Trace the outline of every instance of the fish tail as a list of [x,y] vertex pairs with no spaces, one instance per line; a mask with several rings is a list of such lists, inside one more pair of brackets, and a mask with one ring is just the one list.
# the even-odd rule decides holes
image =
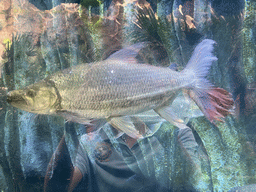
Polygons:
[[224,121],[221,119],[231,113],[231,109],[233,108],[234,100],[233,102],[232,96],[229,92],[221,88],[210,88],[212,89],[204,90],[189,90],[187,91],[188,95],[192,98],[199,107],[203,113],[209,120],[209,121],[213,122],[213,120],[222,121]]
[[215,41],[209,39],[205,39],[196,47],[194,52],[186,67],[183,72],[187,74],[193,80],[191,85],[186,91],[190,97],[194,100],[206,117],[213,123],[213,120],[222,121],[221,119],[231,113],[232,108],[234,103],[232,96],[229,92],[221,88],[215,88],[206,78],[209,72],[212,62],[218,59],[212,54],[214,47]]

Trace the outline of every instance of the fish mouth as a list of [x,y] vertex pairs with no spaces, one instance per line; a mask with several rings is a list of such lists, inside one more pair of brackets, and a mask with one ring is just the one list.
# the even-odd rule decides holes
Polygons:
[[25,99],[19,94],[15,92],[9,92],[7,95],[6,101],[10,104],[13,105],[26,105],[27,103]]

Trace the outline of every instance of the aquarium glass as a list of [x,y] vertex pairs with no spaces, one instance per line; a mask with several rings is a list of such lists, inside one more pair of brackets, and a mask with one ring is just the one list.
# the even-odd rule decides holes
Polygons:
[[112,192],[200,192],[256,191],[256,99],[256,0],[37,0],[0,0],[0,192],[7,192],[61,192],[65,191]]

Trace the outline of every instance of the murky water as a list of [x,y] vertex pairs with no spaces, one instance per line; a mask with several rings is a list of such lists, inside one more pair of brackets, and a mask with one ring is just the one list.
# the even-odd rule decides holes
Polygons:
[[[256,180],[255,170],[256,156],[256,133],[255,129],[256,95],[255,73],[256,29],[255,18],[256,2],[248,0],[244,1],[167,0],[156,1],[118,0],[49,1],[4,0],[0,2],[0,71],[0,191],[72,191],[146,191],[254,191]],[[153,111],[129,115],[129,121],[145,138],[137,140],[116,130],[110,125],[119,125],[120,121],[111,124],[95,121],[90,125],[80,124],[57,115],[30,113],[7,104],[7,92],[21,89],[67,68],[105,60],[116,51],[140,42],[148,42],[149,46],[140,50],[135,58],[128,57],[131,51],[117,59],[128,59],[130,63],[144,63],[175,71],[182,71],[187,64],[196,46],[205,39],[215,40],[213,55],[219,59],[212,61],[207,78],[213,85],[224,89],[232,94],[234,105],[222,122],[216,121],[210,122],[201,111],[202,107],[194,102],[189,91],[181,92],[172,103],[172,108],[179,121],[186,123],[187,129],[180,129],[176,121],[170,123]],[[78,81],[66,81],[67,86],[76,87]],[[64,112],[68,114],[76,117],[76,113]],[[63,99],[61,91],[57,99]],[[212,99],[215,103],[219,103],[219,99]],[[59,87],[54,86],[58,93]],[[210,105],[205,111],[211,110]],[[220,108],[218,112],[224,112]]]

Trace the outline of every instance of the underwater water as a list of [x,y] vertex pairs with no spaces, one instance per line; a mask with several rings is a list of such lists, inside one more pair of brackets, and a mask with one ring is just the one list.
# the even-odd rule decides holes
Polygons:
[[[197,191],[201,192],[212,191],[256,191],[256,131],[255,127],[256,101],[256,53],[256,2],[252,0],[155,0],[44,0],[40,1],[26,0],[0,0],[0,7],[0,146],[0,191],[6,192],[27,191],[136,191],[140,192],[159,191]],[[121,103],[122,98],[127,98],[143,89],[151,88],[151,84],[144,85],[146,81],[155,82],[154,86],[161,89],[161,75],[150,76],[159,68],[172,72],[174,84],[179,82],[170,97],[175,97],[162,105],[134,112],[142,103],[128,100]],[[226,101],[222,96],[200,94],[196,97],[191,87],[181,87],[193,81],[192,77],[183,78],[181,71],[185,68],[194,52],[198,63],[208,63],[199,69],[212,85],[205,80],[205,87],[219,87],[229,92],[234,103]],[[113,87],[107,76],[106,81],[102,78],[106,71],[99,66],[107,66],[106,63],[120,67],[117,83],[124,91],[119,93],[119,87]],[[96,103],[89,108],[98,110],[94,115],[86,117],[91,121],[85,123],[85,114],[80,112],[91,90],[96,92],[90,98],[90,103]],[[26,106],[14,105],[10,99],[11,90],[25,90],[14,102],[22,102]],[[105,118],[97,116],[100,112],[105,114],[117,106],[117,99],[120,104],[116,114]],[[40,84],[44,91],[38,88],[29,93],[26,87],[42,80],[48,84]],[[38,108],[41,101],[44,110],[30,110],[28,106],[32,103]],[[109,104],[99,110],[95,108],[105,102],[103,98],[111,98]],[[131,107],[124,114],[117,113],[127,106]],[[90,89],[83,84],[83,77],[90,83]],[[140,73],[145,63],[149,66],[144,73]],[[154,103],[160,96],[145,100]],[[90,71],[83,76],[88,67],[95,69],[94,73]],[[34,98],[41,94],[43,99],[39,101]],[[65,104],[66,95],[72,95]],[[168,103],[173,111],[165,108]],[[128,72],[122,73],[126,65]],[[50,106],[46,103],[50,101],[54,103]],[[199,102],[206,98],[207,103]],[[117,69],[112,68],[110,75]],[[136,64],[137,68],[129,68]],[[207,42],[203,47],[202,42]],[[124,48],[131,46],[128,50]]]

